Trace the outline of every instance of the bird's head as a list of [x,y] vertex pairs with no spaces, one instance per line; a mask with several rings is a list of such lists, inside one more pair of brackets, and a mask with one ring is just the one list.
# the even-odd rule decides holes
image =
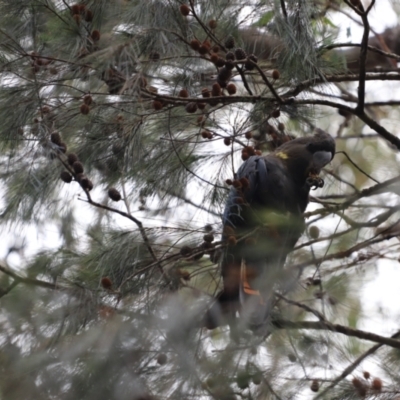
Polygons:
[[303,182],[311,176],[316,176],[320,173],[321,169],[333,159],[335,152],[335,142],[331,135],[317,128],[315,135],[311,137],[298,138],[285,143],[275,150],[274,155],[282,160],[297,181]]

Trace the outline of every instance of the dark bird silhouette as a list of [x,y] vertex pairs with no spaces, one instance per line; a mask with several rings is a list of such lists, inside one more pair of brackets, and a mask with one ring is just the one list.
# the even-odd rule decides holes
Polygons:
[[223,289],[217,296],[216,301],[207,312],[205,318],[205,326],[212,329],[224,323],[235,320],[235,315],[239,313],[241,321],[252,329],[257,329],[267,321],[270,312],[274,286],[279,282],[283,290],[287,290],[290,283],[284,278],[283,267],[287,256],[303,233],[305,226],[303,214],[307,206],[310,188],[323,187],[323,180],[318,176],[322,168],[331,161],[335,153],[335,142],[329,134],[320,130],[312,137],[298,138],[285,143],[268,156],[252,156],[242,164],[237,173],[227,201],[223,219],[223,231],[222,240],[227,244],[221,262],[221,272],[223,280]]

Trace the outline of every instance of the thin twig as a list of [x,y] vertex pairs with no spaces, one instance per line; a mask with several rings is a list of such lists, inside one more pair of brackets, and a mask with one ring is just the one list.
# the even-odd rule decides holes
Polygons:
[[[365,96],[365,85],[366,67],[366,63],[368,48],[368,39],[369,35],[370,27],[368,19],[368,12],[371,8],[369,6],[368,10],[364,13],[363,7],[361,1],[359,6],[362,11],[361,16],[364,28],[363,37],[362,37],[360,54],[359,61],[359,76],[360,76],[358,88],[358,104],[356,108],[357,112],[361,113],[364,112]],[[372,0],[371,5],[372,6],[376,0]]]
[[325,319],[325,317],[319,312],[304,304],[286,298],[278,293],[275,295],[289,304],[296,306],[315,315],[320,321],[304,321],[296,322],[284,320],[273,320],[272,322],[275,327],[283,329],[307,329],[326,330],[342,334],[347,336],[354,337],[378,343],[382,345],[387,345],[394,348],[400,349],[400,341],[392,337],[389,338],[369,332],[352,328],[342,325],[332,323]]
[[17,282],[41,287],[54,290],[61,289],[58,285],[44,281],[31,278],[22,277],[10,269],[2,265],[0,265],[0,271],[11,277]]
[[[333,44],[321,47],[318,51],[329,50],[337,48],[356,47],[361,47],[361,44],[355,43],[337,43]],[[369,51],[377,53],[393,59],[398,60],[400,61],[400,56],[394,53],[384,51],[376,47],[368,45],[367,48]]]
[[[350,374],[369,356],[376,352],[380,348],[385,344],[381,343],[373,346],[367,351],[361,355],[352,363],[347,367],[346,367],[340,375],[332,381],[332,383],[328,386],[313,399],[316,400],[323,397],[327,392],[333,388]],[[400,331],[398,331],[390,337],[394,339],[400,337]]]

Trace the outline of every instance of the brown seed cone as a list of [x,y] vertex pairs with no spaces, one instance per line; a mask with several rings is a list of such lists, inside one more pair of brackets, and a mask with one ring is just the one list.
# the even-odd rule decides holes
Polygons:
[[312,239],[318,239],[319,237],[320,231],[318,227],[314,225],[309,227],[309,234]]
[[216,60],[215,65],[219,68],[223,67],[225,64],[225,59],[221,58],[223,57],[218,57],[217,62]]
[[84,18],[86,22],[91,22],[93,19],[93,13],[92,11],[87,9],[85,12]]
[[180,250],[180,254],[185,257],[191,256],[190,255],[192,251],[192,248],[188,246],[183,246]]
[[213,19],[208,22],[208,26],[212,29],[216,29],[217,25],[217,21]]
[[208,98],[211,97],[211,94],[209,89],[207,88],[203,88],[201,92],[202,93],[202,97],[204,98]]
[[83,103],[80,107],[80,112],[84,115],[85,115],[89,114],[90,110],[90,108],[87,104]]
[[227,52],[225,57],[228,62],[228,60],[230,61],[234,61],[235,59],[235,54],[233,52],[229,51],[230,52]]
[[199,46],[198,52],[202,55],[204,55],[208,53],[209,51],[209,47],[203,44]]
[[214,241],[214,235],[210,233],[208,234],[207,234],[203,236],[203,239],[205,242],[209,242],[210,243]]
[[113,284],[111,279],[108,277],[102,277],[101,280],[101,284],[103,288],[108,290],[111,289]]
[[205,109],[207,104],[205,103],[197,103],[197,105],[200,110],[204,110]]
[[355,377],[352,379],[352,383],[355,388],[359,388],[363,386],[363,382],[359,379]]
[[231,139],[227,137],[225,138],[224,139],[224,143],[226,146],[230,146],[231,142]]
[[231,185],[233,184],[233,181],[230,179],[226,179],[225,183],[230,186]]
[[241,157],[243,161],[245,161],[249,158],[249,154],[245,151],[243,151]]
[[112,187],[108,191],[108,195],[111,200],[116,201],[116,202],[121,200],[121,198],[122,198],[120,193],[117,189]]
[[185,108],[186,112],[191,113],[195,113],[197,110],[197,104],[195,102],[191,102],[189,103],[185,106]]
[[79,6],[79,10],[80,14],[84,14],[86,10],[86,8],[85,4],[80,4]]
[[253,146],[247,146],[244,148],[244,152],[245,151],[251,156],[255,154],[255,150]]
[[201,45],[200,41],[196,39],[192,39],[190,43],[191,48],[196,51],[198,51]]
[[80,13],[80,9],[78,4],[75,4],[70,7],[71,13],[73,15],[78,14]]
[[83,173],[84,171],[84,169],[83,164],[79,161],[75,161],[72,166],[76,174]]
[[74,13],[73,18],[75,21],[77,25],[79,25],[81,21],[81,16],[79,14],[75,14]]
[[227,49],[231,49],[235,47],[235,41],[233,37],[232,36],[228,36],[225,41],[224,44],[224,45]]
[[313,380],[311,384],[310,389],[314,392],[318,392],[319,390],[319,384],[318,380]]
[[212,48],[212,52],[217,53],[220,51],[220,47],[218,45],[214,45]]
[[94,42],[95,40],[95,42],[100,40],[100,31],[98,30],[93,30],[91,34],[91,37]]
[[72,166],[74,163],[74,162],[78,161],[78,156],[74,153],[69,153],[67,156],[68,164]]
[[93,187],[93,184],[89,178],[85,176],[86,177],[82,177],[80,180],[81,187],[90,191]]
[[245,135],[246,139],[251,139],[253,136],[252,132],[250,131],[246,132]]
[[235,51],[235,56],[237,60],[245,60],[246,58],[246,52],[241,48],[237,48]]
[[53,132],[52,134],[51,132],[50,138],[51,142],[55,144],[60,145],[62,143],[61,136],[59,133],[60,132]]
[[204,139],[207,139],[209,135],[209,132],[207,131],[203,131],[202,130],[201,135]]
[[229,94],[229,95],[233,95],[236,94],[237,90],[235,84],[231,83],[229,84],[228,84],[226,88]]
[[240,189],[242,186],[241,182],[240,181],[240,180],[235,179],[232,184],[236,189]]
[[166,354],[162,353],[160,353],[157,358],[157,363],[160,365],[165,365],[167,361],[167,357]]
[[187,90],[185,89],[181,89],[179,92],[178,96],[180,97],[187,98],[189,97],[189,94]]
[[210,57],[210,61],[214,63],[215,65],[218,61],[219,57],[217,54],[212,54]]
[[248,59],[247,59],[244,65],[245,69],[249,71],[255,70],[253,69],[255,68],[253,63]]
[[275,70],[272,71],[272,77],[275,81],[276,80],[280,78],[280,73],[279,71],[275,69]]
[[154,100],[153,103],[153,108],[156,110],[161,110],[163,107],[163,103],[157,100]]
[[378,392],[381,392],[382,390],[382,380],[379,378],[374,378],[371,384],[371,388],[374,390]]
[[182,4],[180,7],[180,13],[184,16],[188,16],[190,13],[190,9],[187,4]]
[[89,106],[91,105],[93,100],[91,95],[87,94],[89,95],[85,95],[83,99],[84,104],[88,105]]
[[368,371],[364,371],[363,374],[364,378],[368,380],[370,377],[370,373]]
[[271,114],[272,117],[275,118],[279,118],[280,116],[280,110],[273,110]]
[[216,82],[216,83],[213,84],[212,89],[212,96],[216,97],[221,95],[221,88],[220,84]]
[[62,171],[60,175],[61,180],[65,182],[66,183],[70,183],[72,180],[72,175],[67,171]]

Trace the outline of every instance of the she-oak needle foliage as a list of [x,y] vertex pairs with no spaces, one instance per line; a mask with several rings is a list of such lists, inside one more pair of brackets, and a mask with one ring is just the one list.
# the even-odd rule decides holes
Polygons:
[[[388,316],[391,331],[380,331],[371,307],[366,305],[362,285],[378,275],[378,267],[395,265],[399,256],[399,170],[396,154],[400,147],[395,128],[398,100],[390,98],[399,84],[397,27],[378,35],[371,22],[373,12],[383,12],[379,3],[354,0],[271,0],[240,2],[217,0],[90,0],[74,3],[68,0],[0,0],[0,218],[1,230],[0,293],[1,399],[104,399],[127,400],[164,399],[304,399],[400,398],[399,374],[400,342],[397,338],[397,321]],[[336,139],[337,155],[324,171],[325,187],[313,193],[306,215],[307,230],[288,259],[286,269],[299,272],[298,284],[288,293],[278,293],[267,335],[263,336],[225,326],[209,331],[202,326],[202,317],[220,286],[219,258],[227,243],[221,242],[221,216],[230,185],[241,162],[251,156],[266,154],[293,137],[310,136],[315,127],[326,129]],[[337,14],[362,26],[363,39],[341,43],[336,39],[340,29],[332,22]],[[385,80],[391,82],[380,101],[373,96]],[[377,298],[386,289],[376,286]]]

